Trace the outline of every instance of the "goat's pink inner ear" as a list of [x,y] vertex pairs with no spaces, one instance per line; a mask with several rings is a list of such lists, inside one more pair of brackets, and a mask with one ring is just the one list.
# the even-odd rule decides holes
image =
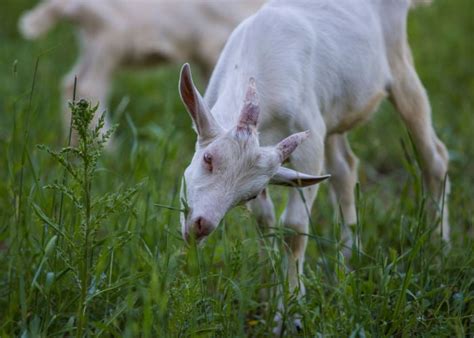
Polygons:
[[207,120],[207,110],[204,104],[201,96],[193,83],[191,69],[189,64],[185,63],[181,70],[179,85],[179,90],[182,101],[184,104],[194,123],[198,135],[203,136],[206,134],[206,128],[209,128],[209,124]]
[[222,132],[222,129],[212,115],[208,107],[205,103],[202,97],[196,88],[192,80],[192,76],[190,67],[187,63],[183,65],[180,76],[179,87],[180,96],[185,106],[193,121],[200,140],[198,141],[203,142],[212,139]]
[[183,65],[181,71],[179,85],[179,90],[182,101],[186,107],[187,110],[196,124],[199,133],[199,127],[197,123],[199,106],[198,99],[196,96],[194,85],[192,80],[192,76],[190,67],[188,63]]
[[245,130],[251,132],[252,127],[254,130],[257,126],[260,110],[256,85],[256,82],[254,78],[250,78],[249,83],[244,101],[244,104],[240,115],[239,122],[237,127],[240,132]]
[[302,132],[294,134],[293,134],[281,141],[276,147],[278,154],[279,154],[281,163],[282,163],[288,159],[291,154],[297,147],[299,145],[309,136],[309,131],[304,131],[306,132]]

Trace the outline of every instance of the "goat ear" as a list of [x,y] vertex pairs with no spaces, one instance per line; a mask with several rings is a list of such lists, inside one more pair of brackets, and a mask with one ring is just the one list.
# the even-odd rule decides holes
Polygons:
[[237,128],[238,132],[246,132],[249,134],[256,130],[260,110],[256,85],[255,79],[253,77],[249,79],[249,83],[246,94],[243,107],[241,111]]
[[291,135],[283,140],[277,144],[276,149],[278,154],[280,158],[280,162],[282,163],[286,161],[294,150],[309,136],[309,131],[305,131],[305,132],[296,133]]
[[296,187],[304,187],[317,184],[331,177],[331,175],[314,176],[306,174],[284,167],[280,167],[275,175],[270,179],[270,184],[276,185]]
[[193,82],[190,66],[187,62],[183,66],[181,70],[179,85],[179,91],[182,101],[184,104],[194,123],[195,129],[198,135],[198,140],[201,142],[215,138],[218,134],[222,132],[222,129],[212,115],[208,107],[205,103],[202,97],[196,88]]

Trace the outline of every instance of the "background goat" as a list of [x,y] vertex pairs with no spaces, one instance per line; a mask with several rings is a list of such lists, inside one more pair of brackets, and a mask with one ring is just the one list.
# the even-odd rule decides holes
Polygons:
[[20,19],[19,24],[20,30],[25,37],[31,39],[38,38],[60,20],[66,20],[77,26],[79,34],[80,54],[76,64],[63,81],[64,123],[65,130],[69,129],[70,118],[66,103],[73,98],[74,78],[78,78],[76,98],[85,98],[94,104],[100,103],[100,111],[105,110],[112,76],[117,69],[123,66],[151,65],[166,62],[183,62],[190,59],[199,66],[205,74],[209,75],[227,38],[238,23],[258,9],[265,2],[261,0],[214,0],[208,1],[188,0],[184,1],[156,0],[129,1],[125,0],[45,0],[32,10],[25,13]]

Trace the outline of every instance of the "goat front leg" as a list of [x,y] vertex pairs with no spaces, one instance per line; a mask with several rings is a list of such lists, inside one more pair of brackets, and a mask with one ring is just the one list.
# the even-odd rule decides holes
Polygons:
[[[282,216],[282,225],[290,231],[285,237],[285,246],[287,254],[287,271],[289,291],[291,295],[296,295],[297,299],[301,299],[305,294],[305,288],[301,278],[303,274],[303,266],[308,238],[311,209],[319,187],[316,185],[299,190],[292,188],[286,208]],[[315,131],[311,131],[310,137],[294,152],[291,158],[291,162],[296,170],[305,173],[316,175],[320,175],[324,162],[324,133]],[[274,330],[275,335],[281,333],[283,328],[283,320],[282,315],[285,311],[283,295],[281,293],[279,303],[279,312],[275,317],[276,326]],[[300,315],[296,314],[293,318],[293,322],[296,329],[300,330],[302,327]]]
[[358,179],[357,171],[358,167],[358,158],[353,154],[345,134],[335,134],[327,137],[325,145],[326,165],[329,174],[331,174],[331,195],[336,215],[342,212],[343,224],[342,240],[344,247],[342,251],[347,260],[352,256],[352,248],[354,239],[358,242],[357,233],[354,237],[351,227],[357,223],[357,220],[354,189]]
[[[118,64],[118,59],[108,52],[107,48],[96,43],[84,43],[81,47],[81,53],[77,62],[73,69],[66,75],[63,81],[62,95],[63,97],[63,124],[66,135],[69,133],[71,114],[67,103],[75,96],[76,100],[84,99],[90,102],[93,106],[98,104],[98,109],[92,122],[92,127],[95,127],[101,114],[107,110],[107,96],[109,89],[112,75]],[[109,114],[107,114],[105,120],[105,131],[111,128]],[[77,136],[73,132],[72,137],[72,144],[77,144]],[[77,78],[77,84],[75,89],[75,78]]]
[[[261,266],[265,260],[266,256],[271,255],[274,246],[273,244],[269,245],[265,238],[267,234],[272,234],[275,226],[275,215],[274,206],[269,194],[268,189],[264,189],[255,199],[248,202],[247,206],[252,212],[257,221],[259,229],[262,235],[259,240],[259,255]],[[268,290],[261,288],[259,294],[261,300],[263,301],[268,300]],[[262,282],[266,282],[264,273],[262,278]],[[271,238],[272,243],[274,243],[273,238]]]

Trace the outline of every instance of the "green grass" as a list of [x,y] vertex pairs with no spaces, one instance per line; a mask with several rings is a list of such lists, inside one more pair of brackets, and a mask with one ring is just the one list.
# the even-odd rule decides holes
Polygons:
[[[195,137],[177,92],[178,65],[134,72],[126,71],[117,76],[111,101],[112,112],[119,126],[116,135],[119,150],[114,154],[104,154],[98,161],[89,186],[79,185],[55,158],[35,145],[43,143],[55,151],[67,146],[67,137],[61,134],[58,91],[60,79],[74,61],[76,49],[71,28],[62,24],[45,38],[33,43],[21,40],[16,31],[16,22],[20,13],[33,5],[31,1],[17,0],[2,4],[0,28],[0,336],[63,336],[82,335],[166,337],[185,336],[269,336],[277,301],[272,297],[265,303],[258,298],[259,291],[286,281],[280,269],[282,257],[277,250],[267,250],[264,262],[258,262],[259,233],[249,213],[242,208],[231,211],[223,224],[202,248],[186,247],[181,239],[177,212],[156,205],[178,206],[179,178],[192,155]],[[452,249],[447,251],[432,232],[433,225],[426,217],[419,169],[410,146],[406,130],[390,106],[386,103],[372,121],[351,134],[351,145],[360,159],[359,229],[366,254],[351,262],[353,270],[347,273],[341,263],[337,238],[339,225],[329,202],[327,187],[323,186],[315,204],[305,267],[306,299],[299,304],[286,293],[287,311],[303,314],[304,336],[450,336],[474,336],[474,211],[474,42],[474,6],[471,0],[436,0],[433,5],[412,11],[409,21],[409,35],[419,73],[429,93],[437,132],[450,150]],[[278,213],[282,212],[285,199],[284,188],[273,189]],[[68,154],[67,161],[79,171],[83,162]],[[93,201],[89,216],[79,206],[89,198]],[[278,275],[274,281],[262,279],[273,271]],[[121,114],[117,108],[128,99],[129,103]],[[94,223],[94,217],[100,214],[107,216]]]

